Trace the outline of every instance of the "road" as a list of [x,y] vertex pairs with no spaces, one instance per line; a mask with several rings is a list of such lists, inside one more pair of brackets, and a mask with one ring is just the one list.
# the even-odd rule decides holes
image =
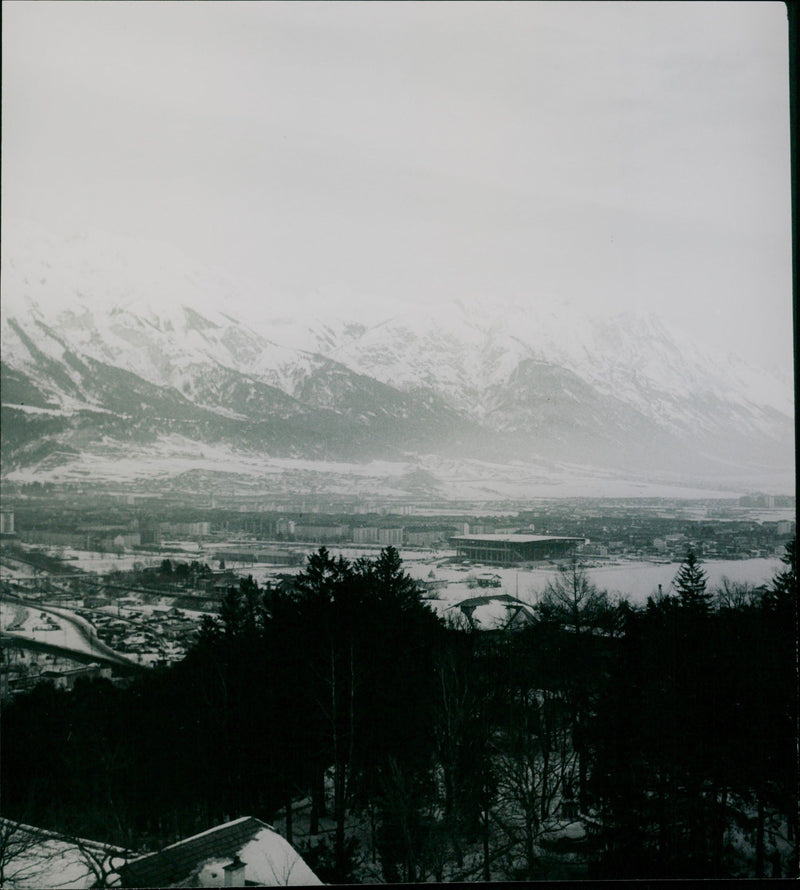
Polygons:
[[58,640],[44,639],[28,631],[22,630],[4,633],[9,637],[22,641],[31,640],[37,642],[43,642],[68,654],[72,652],[91,656],[99,661],[127,667],[139,667],[138,663],[124,655],[115,651],[96,636],[94,629],[90,623],[66,609],[45,605],[8,594],[7,602],[23,606],[35,612],[56,616],[62,629]]

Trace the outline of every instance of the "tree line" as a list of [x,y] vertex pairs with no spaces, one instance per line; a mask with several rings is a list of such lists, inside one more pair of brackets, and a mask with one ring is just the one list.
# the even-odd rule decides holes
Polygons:
[[[483,632],[433,613],[391,546],[372,559],[345,560],[320,547],[291,584],[261,587],[249,576],[225,595],[218,618],[205,618],[195,645],[181,663],[151,671],[122,689],[103,681],[85,681],[66,693],[43,684],[2,708],[0,776],[3,816],[132,849],[156,848],[245,813],[285,825],[285,832],[324,881],[350,882],[368,860],[386,881],[760,876],[797,874],[797,796],[796,549],[793,541],[772,584],[764,592],[729,584],[711,593],[701,565],[690,551],[674,582],[674,594],[651,597],[643,608],[608,600],[576,562],[562,567],[536,606],[537,620],[522,629]],[[307,801],[312,841],[299,835],[293,822],[297,801]]]

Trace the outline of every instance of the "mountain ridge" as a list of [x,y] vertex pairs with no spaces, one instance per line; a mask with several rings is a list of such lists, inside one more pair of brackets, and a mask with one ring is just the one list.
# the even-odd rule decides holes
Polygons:
[[[765,469],[793,472],[793,398],[789,387],[737,357],[708,354],[655,316],[630,313],[602,319],[541,299],[475,304],[456,300],[414,309],[373,307],[361,314],[292,312],[280,301],[251,298],[252,316],[242,322],[228,299],[236,284],[161,250],[154,265],[119,257],[131,246],[118,239],[105,251],[101,239],[75,239],[50,256],[47,243],[4,244],[2,328],[3,473],[36,472],[32,455],[78,451],[167,441],[173,435],[273,458],[361,461],[439,453],[445,458],[491,460],[563,460],[621,473],[681,473],[686,477]],[[135,266],[131,280],[119,282]]]

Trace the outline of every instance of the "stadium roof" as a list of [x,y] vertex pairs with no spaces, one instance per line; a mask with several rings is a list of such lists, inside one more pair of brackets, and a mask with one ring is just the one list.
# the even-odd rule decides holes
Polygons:
[[477,541],[491,543],[499,543],[504,542],[521,544],[528,543],[564,541],[581,541],[586,540],[582,537],[541,535],[507,534],[481,534],[477,535],[455,535],[451,537],[452,540],[471,541]]

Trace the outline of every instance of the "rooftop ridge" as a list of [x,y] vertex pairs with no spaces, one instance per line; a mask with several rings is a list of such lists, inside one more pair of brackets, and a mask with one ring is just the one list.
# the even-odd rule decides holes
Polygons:
[[160,853],[188,843],[209,834],[215,833],[238,824],[250,821],[256,822],[261,826],[269,828],[274,831],[271,826],[252,816],[243,816],[218,825],[192,836],[180,840],[163,848]]

